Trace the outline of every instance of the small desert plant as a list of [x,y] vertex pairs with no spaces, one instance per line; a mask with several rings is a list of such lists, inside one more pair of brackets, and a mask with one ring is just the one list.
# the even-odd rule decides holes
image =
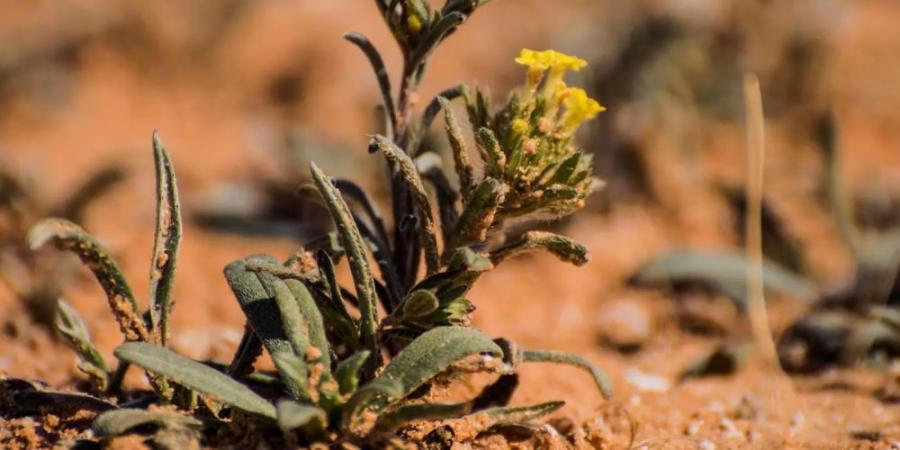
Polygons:
[[[151,268],[150,310],[142,312],[114,262],[86,232],[71,222],[50,219],[37,225],[30,234],[33,247],[50,241],[79,255],[103,286],[127,342],[114,350],[121,367],[112,378],[73,310],[61,303],[65,321],[60,328],[79,352],[86,372],[103,384],[115,386],[129,363],[145,368],[156,395],[150,402],[170,402],[197,415],[209,428],[224,421],[258,430],[255,440],[384,442],[398,430],[416,420],[465,418],[479,430],[527,422],[560,408],[562,401],[524,407],[506,407],[517,383],[516,367],[523,362],[555,362],[587,369],[604,395],[611,395],[610,384],[594,365],[578,356],[556,352],[522,350],[504,339],[493,340],[468,325],[473,306],[464,296],[481,275],[515,253],[542,248],[567,261],[582,265],[589,258],[584,247],[563,236],[537,230],[504,237],[504,222],[535,214],[559,216],[578,210],[598,182],[591,177],[590,159],[573,147],[573,136],[579,125],[602,110],[598,103],[562,81],[566,71],[584,66],[583,60],[553,51],[523,51],[517,62],[528,66],[527,81],[497,114],[491,111],[486,93],[466,87],[452,88],[430,103],[418,121],[411,120],[411,102],[433,49],[484,2],[473,0],[450,0],[438,11],[422,0],[377,2],[404,55],[403,77],[396,101],[379,54],[364,36],[352,33],[346,37],[365,51],[376,72],[383,95],[386,132],[371,139],[369,150],[384,154],[392,181],[393,229],[391,235],[375,204],[356,183],[328,178],[315,164],[309,165],[315,189],[332,217],[336,231],[305,246],[283,263],[267,255],[253,255],[227,265],[225,276],[246,317],[245,333],[229,366],[190,360],[166,348],[171,289],[181,231],[177,187],[170,159],[155,133],[153,145],[157,171],[157,230]],[[94,426],[98,436],[118,435],[150,423],[158,431],[148,438],[157,446],[170,446],[192,435],[199,422],[138,408],[116,408],[99,416]],[[431,395],[429,386],[472,371],[493,373],[499,377],[472,400],[448,404]],[[421,136],[441,109],[451,144],[459,189],[454,188],[449,177],[420,146]],[[463,95],[483,168],[477,175],[449,100]],[[353,292],[338,285],[334,264],[345,255],[354,284]],[[276,374],[255,371],[253,365],[264,349],[274,361]],[[440,220],[435,219],[425,181],[432,184],[438,196]],[[369,252],[380,270],[380,280],[373,275]],[[360,209],[351,209],[344,197],[356,202]],[[424,276],[420,276],[420,261],[424,259]],[[348,304],[359,311],[351,315]]]

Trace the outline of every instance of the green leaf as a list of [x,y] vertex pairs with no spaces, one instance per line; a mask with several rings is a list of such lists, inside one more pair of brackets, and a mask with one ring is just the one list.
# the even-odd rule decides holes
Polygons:
[[170,428],[193,427],[202,427],[203,422],[193,417],[178,413],[149,411],[141,409],[124,408],[105,412],[97,417],[92,424],[91,429],[96,436],[114,436],[124,434],[137,427],[147,425],[153,425],[159,427]]
[[364,35],[357,33],[347,33],[342,37],[355,45],[363,51],[370,63],[375,73],[382,96],[382,98],[388,120],[388,129],[385,131],[392,134],[397,124],[397,114],[392,95],[392,91],[390,79],[380,54],[371,43]]
[[[642,286],[654,286],[685,282],[696,282],[728,295],[741,309],[746,306],[748,262],[742,253],[734,252],[708,252],[685,250],[676,250],[654,257],[643,265],[630,279],[631,283]],[[770,263],[763,263],[763,282],[767,291],[785,293],[803,299],[810,300],[816,298],[815,290],[809,282]]]
[[459,124],[456,118],[449,100],[442,98],[438,98],[444,112],[445,124],[445,130],[452,149],[456,172],[459,179],[460,189],[464,202],[469,199],[475,186],[474,170],[469,159],[468,151],[464,136]]
[[457,418],[466,414],[471,410],[471,405],[467,402],[461,403],[419,403],[399,406],[378,416],[374,429],[378,432],[388,434],[393,433],[411,422],[421,420],[437,420]]
[[395,357],[385,368],[376,380],[392,380],[400,383],[402,395],[399,397],[405,397],[437,375],[469,356],[483,354],[502,358],[502,350],[488,337],[479,331],[462,327],[437,327],[426,332],[414,340]]
[[[291,305],[290,300],[285,298],[284,291],[280,303],[273,293],[268,292],[261,279],[263,272],[256,273],[247,269],[248,264],[267,265],[278,265],[275,259],[265,255],[255,255],[226,265],[224,272],[229,286],[235,295],[252,329],[269,353],[291,396],[296,399],[309,400],[307,367],[297,353],[298,347],[305,352],[303,337],[296,334],[288,335],[286,324],[294,321],[299,314],[296,304]],[[283,304],[287,308],[296,314],[285,321],[280,308]],[[308,346],[308,338],[304,344]]]
[[555,401],[535,405],[520,407],[502,407],[488,408],[475,414],[489,417],[489,427],[500,425],[518,424],[532,421],[553,413],[565,405],[565,402],[559,401]]
[[356,322],[350,315],[344,303],[343,296],[336,277],[334,264],[326,251],[316,251],[316,259],[321,281],[329,293],[326,302],[322,302],[319,306],[325,322],[334,328],[335,340],[333,347],[344,345],[351,351],[359,346],[359,328]]
[[417,217],[420,222],[419,231],[419,239],[425,254],[426,270],[429,275],[439,270],[440,264],[436,236],[437,232],[429,200],[421,179],[414,163],[406,153],[385,137],[375,135],[370,142],[369,151],[372,152],[380,150],[385,156],[389,164],[395,172],[399,172],[408,186],[413,198],[413,202]]
[[346,431],[350,430],[354,424],[356,417],[366,409],[381,404],[386,404],[399,399],[403,396],[403,387],[400,382],[390,379],[377,378],[356,390],[343,407],[342,418],[342,429]]
[[583,156],[580,152],[575,152],[562,162],[556,170],[553,175],[545,185],[550,186],[556,184],[568,184],[569,180],[577,168]]
[[564,236],[553,233],[541,231],[528,231],[514,241],[491,253],[491,261],[496,265],[511,256],[524,252],[536,249],[548,251],[562,261],[569,262],[577,266],[581,266],[589,261],[588,251],[584,246]]
[[178,190],[174,169],[169,156],[160,139],[158,132],[153,132],[153,148],[157,182],[157,205],[156,228],[150,278],[151,299],[150,314],[153,334],[156,342],[166,346],[168,332],[168,319],[171,308],[171,294],[182,230],[182,223]]
[[369,376],[373,375],[375,369],[380,363],[380,352],[378,344],[376,331],[378,322],[376,302],[377,298],[374,280],[370,266],[364,250],[363,240],[347,205],[329,178],[312,162],[310,167],[313,178],[319,191],[327,205],[338,232],[342,245],[346,252],[355,286],[361,315],[360,322],[360,336],[364,347],[374,356],[369,364],[367,372]]
[[301,404],[290,400],[281,400],[276,403],[277,417],[277,422],[280,429],[286,432],[317,422],[324,428],[327,419],[325,411],[315,406]]
[[434,48],[460,24],[466,19],[465,15],[459,12],[452,12],[441,17],[439,21],[431,27],[428,32],[423,38],[409,59],[414,65],[418,66],[424,63]]
[[163,347],[149,343],[129,342],[118,346],[114,352],[116,357],[142,367],[149,371],[168,378],[180,384],[221,401],[245,412],[273,419],[276,419],[276,410],[272,404],[245,386],[224,374],[212,368],[177,354]]
[[128,341],[149,341],[150,337],[130,287],[114,259],[103,250],[99,242],[78,225],[63,219],[50,218],[42,220],[30,229],[28,239],[31,248],[35,249],[51,242],[61,250],[73,251],[92,272],[106,293],[110,307],[122,332]]
[[359,371],[363,366],[370,355],[370,351],[362,350],[348,357],[339,363],[335,370],[335,377],[339,385],[341,395],[346,395],[355,391],[358,385],[359,377]]
[[521,352],[521,362],[548,362],[565,364],[574,366],[588,371],[592,376],[598,388],[605,398],[611,398],[613,394],[613,388],[611,383],[603,372],[591,362],[579,356],[562,352],[550,351],[543,351],[525,350]]
[[399,322],[425,316],[437,310],[440,305],[437,297],[432,292],[425,290],[416,290],[409,294],[404,300],[396,312],[396,317]]
[[250,374],[253,370],[253,366],[257,358],[261,355],[263,347],[262,343],[253,331],[249,323],[245,323],[243,334],[231,362],[228,367],[227,373],[234,378],[239,379]]
[[497,177],[501,175],[506,164],[506,156],[501,147],[499,142],[494,134],[489,128],[481,127],[476,131],[476,143],[480,152],[481,157],[485,164],[487,175]]
[[485,178],[477,187],[466,203],[465,208],[456,225],[450,240],[445,247],[445,258],[449,257],[456,248],[483,241],[487,238],[488,231],[495,221],[495,214],[504,201],[508,189],[506,185],[493,178]]
[[82,361],[78,368],[96,380],[101,390],[105,389],[109,381],[109,376],[104,358],[91,341],[86,325],[76,311],[67,303],[60,299],[58,303],[58,313],[56,319],[56,327],[78,354]]
[[418,126],[415,131],[414,138],[410,146],[413,150],[413,156],[418,156],[421,151],[421,144],[424,138],[431,126],[435,118],[442,108],[441,103],[441,99],[452,100],[458,97],[462,94],[463,85],[456,85],[442,91],[434,98],[430,102],[423,112]]

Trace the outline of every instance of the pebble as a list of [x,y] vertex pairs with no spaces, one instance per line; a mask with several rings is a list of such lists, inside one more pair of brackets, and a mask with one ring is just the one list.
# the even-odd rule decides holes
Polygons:
[[707,440],[703,440],[698,443],[698,448],[702,450],[716,450],[716,445],[711,441]]
[[641,391],[656,392],[667,392],[671,387],[671,382],[667,379],[658,375],[645,373],[633,368],[629,368],[624,375],[626,380]]
[[648,341],[652,333],[653,326],[650,312],[647,307],[637,300],[625,299],[620,299],[603,304],[597,314],[597,327],[600,331],[600,337],[608,344],[622,351],[633,351],[639,348]]

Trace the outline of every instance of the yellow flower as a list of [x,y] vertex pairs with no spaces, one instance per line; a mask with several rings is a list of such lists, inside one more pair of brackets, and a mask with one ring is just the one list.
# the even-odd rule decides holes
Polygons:
[[593,119],[595,116],[606,109],[595,100],[589,97],[583,89],[579,88],[567,88],[563,102],[566,108],[566,111],[563,117],[563,130],[566,132],[574,132],[582,122]]
[[528,131],[529,125],[527,121],[521,118],[517,118],[512,121],[511,126],[512,124],[512,129],[516,134],[523,135]]
[[569,55],[553,50],[537,51],[529,49],[522,49],[519,56],[515,60],[516,63],[529,67],[529,69],[542,71],[547,69],[568,70],[579,70],[587,65],[586,61],[574,56]]
[[550,76],[547,83],[547,89],[552,92],[556,89],[558,84],[568,70],[578,71],[587,65],[586,61],[574,56],[569,55],[553,50],[537,51],[529,49],[522,49],[515,62],[528,67],[527,85],[531,90],[539,83],[545,71],[550,70]]

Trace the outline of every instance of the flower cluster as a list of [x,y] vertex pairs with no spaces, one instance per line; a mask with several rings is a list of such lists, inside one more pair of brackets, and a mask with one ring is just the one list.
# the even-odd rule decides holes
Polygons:
[[525,83],[511,94],[504,108],[492,117],[487,110],[487,102],[481,92],[467,93],[466,97],[470,120],[476,132],[476,139],[485,164],[484,176],[494,178],[507,187],[503,201],[496,214],[495,221],[537,213],[555,216],[567,215],[582,207],[587,196],[599,186],[599,180],[591,176],[592,157],[579,151],[574,145],[573,138],[580,126],[604,110],[598,102],[590,98],[583,89],[566,85],[564,78],[568,71],[577,71],[587,66],[584,60],[552,50],[538,51],[523,49],[515,61],[528,69]]

